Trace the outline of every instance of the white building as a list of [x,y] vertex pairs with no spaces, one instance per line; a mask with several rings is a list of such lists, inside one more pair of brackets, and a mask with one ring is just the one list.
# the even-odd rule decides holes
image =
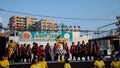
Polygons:
[[73,32],[73,42],[77,43],[79,40],[81,44],[82,41],[85,41],[85,43],[88,43],[88,40],[93,38],[90,36],[84,35],[80,35],[80,32]]

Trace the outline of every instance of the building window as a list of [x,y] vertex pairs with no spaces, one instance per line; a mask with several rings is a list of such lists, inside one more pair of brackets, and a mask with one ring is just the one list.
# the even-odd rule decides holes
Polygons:
[[49,29],[52,27],[49,25],[46,27]]
[[43,25],[42,28],[45,29],[46,29],[46,25]]

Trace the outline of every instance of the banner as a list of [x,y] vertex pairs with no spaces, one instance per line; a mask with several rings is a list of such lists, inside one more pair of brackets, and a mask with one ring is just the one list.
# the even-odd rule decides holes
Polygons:
[[19,37],[19,41],[22,42],[29,42],[36,41],[34,42],[41,41],[43,42],[48,41],[55,41],[55,38],[60,35],[67,39],[67,41],[72,41],[73,38],[72,33],[73,32],[45,32],[31,31],[20,31],[18,35]]

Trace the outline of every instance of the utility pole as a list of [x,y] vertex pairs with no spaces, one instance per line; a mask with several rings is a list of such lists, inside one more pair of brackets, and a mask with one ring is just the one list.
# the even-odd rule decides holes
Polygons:
[[99,38],[99,28],[97,28],[97,33]]
[[120,37],[120,16],[116,16],[116,17],[118,21],[118,22],[115,23],[118,28],[117,29],[117,30],[119,34]]
[[118,32],[119,44],[119,48],[120,46],[120,16],[116,16],[116,17],[118,21],[115,23],[117,27],[118,27],[116,31]]

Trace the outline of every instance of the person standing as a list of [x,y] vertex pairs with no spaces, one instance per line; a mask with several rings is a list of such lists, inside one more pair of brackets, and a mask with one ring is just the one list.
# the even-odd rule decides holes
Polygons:
[[13,50],[14,51],[15,51],[16,45],[13,41],[14,40],[10,40],[10,43],[8,44],[8,48],[12,48]]
[[24,45],[22,49],[22,52],[20,53],[23,53],[23,62],[26,62],[24,60],[28,59],[27,58],[27,47],[25,42]]
[[15,53],[15,60],[14,61],[16,62],[20,62],[21,51],[20,53],[21,49],[20,51],[20,44],[16,44],[16,49],[14,53]]
[[64,68],[71,68],[71,67],[70,63],[68,59],[65,59],[65,61]]
[[51,47],[48,42],[46,46],[45,47],[46,60],[49,61],[53,60],[51,58]]
[[14,52],[16,48],[16,44],[12,41],[14,40],[10,40],[10,44],[9,42],[8,47],[9,59],[10,62],[14,62],[15,56]]
[[31,56],[32,58],[31,54],[32,54],[31,48],[29,43],[27,46],[27,62],[31,62]]
[[72,55],[72,61],[74,59],[75,55],[75,50],[76,52],[75,47],[76,47],[73,41],[72,44],[70,47],[70,52]]
[[92,54],[91,45],[87,43],[86,46],[86,50],[87,52],[86,53],[89,58],[90,61],[91,59]]
[[64,43],[64,48],[65,52],[64,50],[65,54],[64,52],[65,56],[65,59],[68,59],[69,57],[69,49],[67,43]]
[[58,53],[56,53],[56,49],[57,47],[55,42],[54,45],[53,49],[54,53],[54,59],[55,61],[58,60]]
[[96,60],[99,52],[99,47],[96,41],[94,41],[92,47],[92,54],[94,58],[94,60]]
[[32,49],[33,57],[34,58],[36,56],[38,56],[38,47],[37,43],[34,42],[33,45]]
[[87,57],[87,50],[86,45],[84,41],[82,41],[81,47],[81,51],[82,55],[81,59],[82,61],[82,57],[85,57],[86,62],[88,60]]
[[[78,57],[81,57],[81,45],[79,41],[78,42],[75,48],[75,54],[76,62],[78,59]],[[81,61],[81,58],[80,59]]]
[[94,68],[105,68],[105,64],[101,57],[102,56],[97,56],[97,60],[95,60],[94,64]]
[[44,50],[44,45],[40,45],[38,49],[39,60],[43,57],[45,57],[46,60],[45,48]]
[[114,59],[111,63],[111,68],[120,68],[120,64],[118,60],[118,57],[114,57]]
[[23,62],[23,57],[24,59],[23,52],[23,44],[21,44],[20,51],[20,61]]

